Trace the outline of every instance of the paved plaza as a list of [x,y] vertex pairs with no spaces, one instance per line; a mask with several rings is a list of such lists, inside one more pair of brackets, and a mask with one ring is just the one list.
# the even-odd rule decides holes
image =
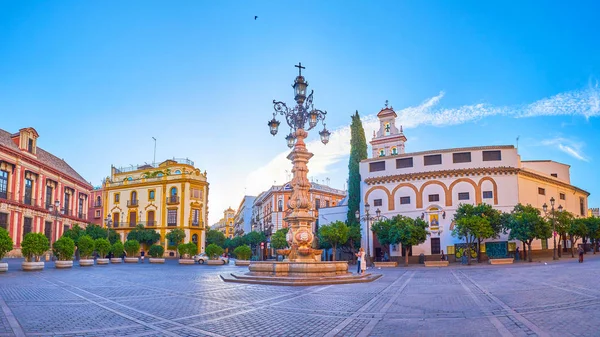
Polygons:
[[223,283],[218,274],[244,271],[243,267],[227,266],[179,266],[173,259],[164,265],[115,265],[57,270],[48,262],[44,272],[18,272],[19,260],[9,260],[11,271],[0,275],[0,336],[512,336],[595,336],[600,332],[600,258],[592,258],[590,254],[583,265],[572,259],[564,259],[557,263],[539,263],[504,266],[458,266],[430,269],[419,266],[376,271],[384,276],[374,283],[307,287],[285,287]]

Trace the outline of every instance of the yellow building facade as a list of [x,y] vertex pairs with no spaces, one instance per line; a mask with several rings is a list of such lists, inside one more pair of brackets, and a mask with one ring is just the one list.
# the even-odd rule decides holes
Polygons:
[[165,235],[173,229],[182,229],[186,235],[184,243],[193,242],[197,244],[199,253],[204,251],[205,231],[205,222],[207,218],[207,209],[209,186],[206,174],[194,167],[194,163],[187,159],[174,159],[165,161],[159,164],[150,164],[119,168],[111,167],[111,176],[106,178],[103,184],[105,206],[104,211],[104,220],[110,215],[112,226],[120,236],[122,241],[126,240],[127,234],[139,224],[143,224],[147,228],[155,229],[160,234],[161,238],[159,243],[164,247],[166,256],[175,256],[175,248],[172,243],[167,242]]
[[235,211],[230,207],[224,211],[224,217],[222,218],[215,224],[211,228],[218,231],[224,234],[226,238],[233,238],[234,236],[235,226],[234,221],[235,223]]

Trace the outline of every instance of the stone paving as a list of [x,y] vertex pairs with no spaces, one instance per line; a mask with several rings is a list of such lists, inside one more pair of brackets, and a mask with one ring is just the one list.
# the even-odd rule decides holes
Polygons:
[[479,265],[470,267],[457,265],[446,268],[425,268],[421,266],[375,270],[384,276],[373,283],[306,287],[287,287],[223,283],[218,274],[244,271],[244,267],[226,266],[180,266],[172,259],[164,265],[127,264],[87,267],[76,266],[69,270],[57,270],[48,262],[43,272],[20,272],[20,260],[9,260],[9,272],[0,275],[0,336],[593,336],[600,335],[600,254],[593,258],[589,253],[583,265],[571,258],[555,263],[524,263],[506,266]]

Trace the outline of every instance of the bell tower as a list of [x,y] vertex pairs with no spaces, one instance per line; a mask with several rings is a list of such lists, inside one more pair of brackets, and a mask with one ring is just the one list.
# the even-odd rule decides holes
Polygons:
[[380,123],[380,127],[378,131],[374,133],[373,137],[370,143],[372,147],[372,158],[388,156],[392,156],[405,153],[404,143],[408,140],[403,133],[402,126],[398,129],[395,124],[397,115],[391,106],[388,108],[388,102],[386,99],[385,106],[377,115]]

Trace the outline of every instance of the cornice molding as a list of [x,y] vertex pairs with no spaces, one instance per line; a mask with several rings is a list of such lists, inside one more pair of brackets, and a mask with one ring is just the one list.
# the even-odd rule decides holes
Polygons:
[[512,145],[501,145],[497,146],[486,146],[472,147],[458,148],[444,149],[416,152],[393,155],[383,157],[369,158],[361,161],[361,163],[368,162],[385,160],[395,158],[410,157],[433,154],[449,153],[458,152],[474,151],[483,150],[493,150],[512,149],[516,148]]

